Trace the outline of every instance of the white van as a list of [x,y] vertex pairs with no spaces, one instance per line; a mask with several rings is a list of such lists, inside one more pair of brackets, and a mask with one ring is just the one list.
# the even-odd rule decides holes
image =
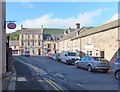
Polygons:
[[63,62],[67,64],[74,64],[76,60],[79,60],[80,58],[77,54],[76,52],[62,52],[61,55],[61,62]]

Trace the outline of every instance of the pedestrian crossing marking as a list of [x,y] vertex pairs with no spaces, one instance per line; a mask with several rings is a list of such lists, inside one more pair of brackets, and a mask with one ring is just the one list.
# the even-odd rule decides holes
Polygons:
[[18,76],[17,81],[29,81],[24,77],[19,77]]

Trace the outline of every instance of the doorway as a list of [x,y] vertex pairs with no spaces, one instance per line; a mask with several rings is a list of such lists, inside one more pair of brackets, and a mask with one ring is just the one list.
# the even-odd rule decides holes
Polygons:
[[38,51],[38,55],[41,55],[41,52],[39,48]]
[[100,55],[103,59],[104,57],[104,51],[100,51]]

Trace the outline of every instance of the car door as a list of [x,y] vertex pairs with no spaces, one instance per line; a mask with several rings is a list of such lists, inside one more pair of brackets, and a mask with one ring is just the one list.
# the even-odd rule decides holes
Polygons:
[[80,64],[82,68],[86,68],[85,67],[86,56],[82,58]]
[[84,68],[87,69],[88,64],[90,61],[90,60],[89,56],[86,56],[84,60],[84,64],[83,62],[84,66]]
[[117,59],[114,64],[114,66],[115,70],[120,69],[120,58],[117,58]]
[[82,68],[82,60],[85,58],[83,57],[77,62],[79,66],[80,67]]

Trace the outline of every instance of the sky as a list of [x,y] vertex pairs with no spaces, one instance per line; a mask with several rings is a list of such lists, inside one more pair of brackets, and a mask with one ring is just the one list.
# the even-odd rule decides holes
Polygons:
[[73,28],[77,27],[75,25],[76,23],[80,23],[81,27],[85,26],[88,27],[94,27],[99,26],[101,25],[117,19],[118,15],[118,2],[7,2],[6,7],[6,20],[9,21],[16,21],[17,26],[16,29],[13,30],[7,29],[7,33],[15,32],[16,30],[20,29],[20,26],[23,25],[23,27],[28,28],[41,28],[42,24],[44,28],[69,28],[69,27]]

